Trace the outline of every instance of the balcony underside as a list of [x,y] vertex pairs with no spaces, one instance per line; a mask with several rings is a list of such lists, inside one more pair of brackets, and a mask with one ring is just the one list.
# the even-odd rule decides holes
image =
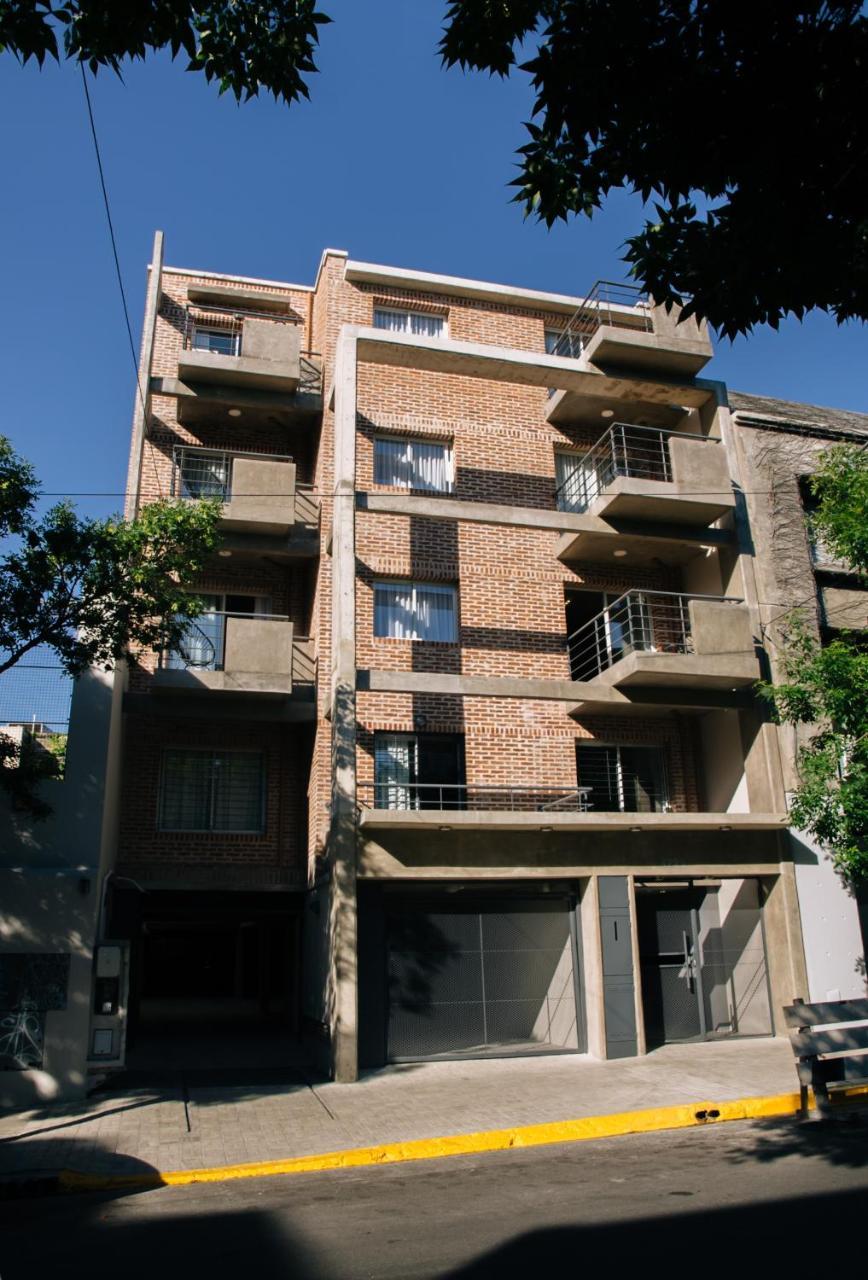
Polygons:
[[680,334],[660,335],[618,325],[602,325],[589,340],[582,357],[600,368],[621,367],[673,376],[692,377],[699,373],[710,360],[712,353],[707,337],[701,337],[695,328],[696,338],[689,338]]
[[[263,390],[252,387],[224,385],[194,381],[188,382],[171,378],[152,378],[150,386],[151,393],[177,398],[177,421],[186,426],[213,425],[216,415],[227,414],[229,409],[242,409],[241,422],[246,425],[271,423],[280,426],[291,426],[295,420],[313,417],[322,412],[322,394],[302,391],[292,394],[286,391]],[[233,423],[235,418],[227,418],[228,423]]]
[[184,382],[202,382],[210,385],[233,386],[290,393],[294,393],[299,383],[299,373],[298,360],[268,360],[261,357],[216,355],[208,351],[193,349],[184,349],[179,356],[178,365],[179,379]]
[[753,684],[760,678],[759,664],[754,652],[725,654],[658,653],[638,651],[621,658],[597,677],[598,681],[618,689],[634,686],[692,689],[713,689],[728,690]]
[[[733,684],[695,686],[683,683],[629,685],[622,690],[600,679],[586,682],[470,675],[371,670],[360,670],[357,674],[357,686],[360,691],[383,692],[402,692],[472,697],[517,698],[560,701],[567,704],[571,716],[591,706],[596,714],[615,714],[622,713],[663,714],[672,709],[701,712],[710,710],[746,708],[751,705],[750,691],[736,689]],[[665,655],[678,658],[686,655]]]
[[183,670],[159,669],[153,673],[153,691],[158,694],[184,693],[196,696],[215,694],[230,696],[237,695],[252,695],[285,698],[294,694],[293,676],[252,672],[203,670],[189,669]]
[[225,559],[231,559],[234,564],[259,562],[263,557],[282,563],[288,563],[295,560],[316,558],[320,551],[319,527],[310,525],[294,525],[287,535],[283,536],[267,534],[258,529],[248,533],[228,528],[223,524],[225,531],[218,550],[212,557],[212,562],[225,568]]
[[702,525],[707,525],[734,509],[735,499],[732,493],[700,495],[692,491],[682,492],[683,486],[666,481],[617,476],[590,505],[589,514],[605,519],[616,518]]
[[362,809],[359,813],[359,825],[362,830],[415,831],[449,829],[467,831],[527,831],[606,832],[635,833],[636,829],[647,832],[773,831],[785,829],[789,820],[787,814],[739,813],[565,813],[489,810],[414,810]]
[[124,698],[124,710],[127,715],[177,719],[189,717],[196,719],[243,723],[250,722],[315,723],[317,715],[314,687],[295,687],[291,696],[265,696],[261,694],[239,693],[207,697],[200,693],[177,688],[168,695],[166,688],[159,694],[152,692],[128,692]]
[[555,555],[565,563],[586,562],[605,563],[614,560],[624,566],[662,562],[672,565],[682,565],[706,553],[707,548],[731,545],[733,538],[729,530],[673,528],[664,532],[659,525],[649,532],[646,526],[615,519],[604,521],[597,516],[573,517],[588,520],[588,527],[565,531],[559,540]]

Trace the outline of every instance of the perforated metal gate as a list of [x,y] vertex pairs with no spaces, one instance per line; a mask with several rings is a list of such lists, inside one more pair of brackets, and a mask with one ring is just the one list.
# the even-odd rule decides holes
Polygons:
[[578,996],[575,915],[567,898],[547,900],[402,903],[389,905],[386,924],[388,993],[387,1056],[392,1060],[513,1053],[581,1051],[584,1047]]

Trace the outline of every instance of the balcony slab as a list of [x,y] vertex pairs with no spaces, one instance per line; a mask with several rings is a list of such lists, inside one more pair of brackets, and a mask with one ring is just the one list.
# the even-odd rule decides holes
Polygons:
[[620,689],[632,686],[733,689],[751,684],[760,679],[759,663],[753,649],[748,653],[737,652],[729,654],[632,652],[599,674],[598,680]]
[[642,832],[780,831],[786,829],[789,819],[786,813],[585,813],[540,811],[462,810],[399,810],[366,808],[359,811],[359,825],[362,830],[463,830],[611,832],[633,833]]

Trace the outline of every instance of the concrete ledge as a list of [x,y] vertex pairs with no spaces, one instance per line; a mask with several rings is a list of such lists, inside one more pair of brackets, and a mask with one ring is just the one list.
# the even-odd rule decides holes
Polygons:
[[541,830],[587,832],[622,832],[733,831],[737,830],[770,831],[785,830],[789,820],[786,814],[765,813],[642,813],[560,812],[542,809],[533,811],[485,810],[400,810],[362,808],[359,817],[359,826],[363,829],[418,830],[460,829],[503,830]]

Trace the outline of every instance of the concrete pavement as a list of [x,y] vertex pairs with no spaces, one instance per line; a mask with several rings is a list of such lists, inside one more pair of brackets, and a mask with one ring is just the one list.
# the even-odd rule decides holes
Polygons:
[[602,1062],[577,1055],[531,1058],[409,1064],[367,1074],[356,1084],[320,1083],[298,1071],[290,1084],[233,1072],[223,1081],[217,1073],[191,1073],[171,1084],[101,1093],[81,1104],[48,1106],[25,1114],[4,1113],[0,1119],[0,1177],[64,1169],[109,1176],[283,1160],[374,1145],[556,1122],[613,1113],[795,1092],[796,1078],[790,1045],[784,1040],[760,1039],[664,1047],[642,1058]]

